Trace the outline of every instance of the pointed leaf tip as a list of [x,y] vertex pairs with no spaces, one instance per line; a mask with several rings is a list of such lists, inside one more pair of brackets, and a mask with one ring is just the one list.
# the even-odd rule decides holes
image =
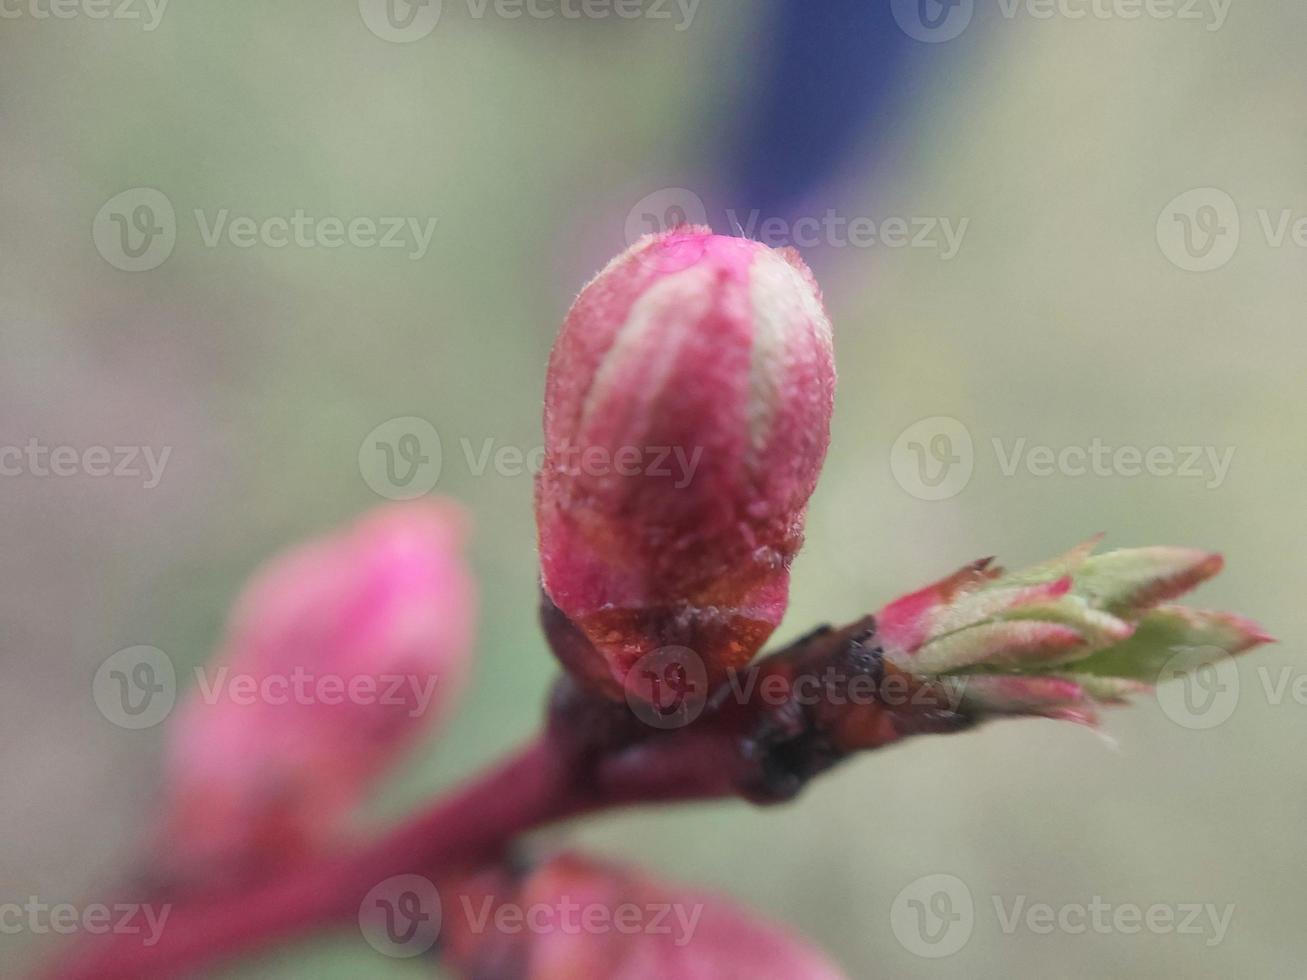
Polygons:
[[1100,608],[1117,615],[1134,616],[1162,603],[1185,594],[1221,571],[1224,561],[1219,553],[1167,545],[1114,551],[1087,559],[1076,574],[1074,591]]
[[1097,548],[1105,537],[1105,532],[1100,532],[1056,558],[1020,570],[1005,576],[1002,585],[1036,584],[1076,573]]
[[1168,605],[1158,607],[1146,613],[1138,622],[1136,631],[1129,639],[1101,650],[1076,665],[1076,672],[1106,677],[1123,678],[1154,684],[1169,660],[1183,650],[1208,651],[1211,660],[1240,654],[1272,640],[1262,627],[1250,620],[1233,614],[1193,609],[1181,606]]

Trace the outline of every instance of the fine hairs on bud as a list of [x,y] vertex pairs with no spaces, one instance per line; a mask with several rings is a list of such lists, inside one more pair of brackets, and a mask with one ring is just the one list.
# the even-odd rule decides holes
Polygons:
[[669,645],[687,648],[702,662],[710,680],[749,661],[779,624],[787,603],[789,566],[802,543],[805,511],[827,449],[835,383],[831,327],[813,276],[796,253],[690,226],[643,239],[612,262],[583,290],[566,318],[550,359],[545,406],[546,461],[537,483],[536,503],[543,586],[554,649],[575,674],[617,697],[629,671],[642,656]]

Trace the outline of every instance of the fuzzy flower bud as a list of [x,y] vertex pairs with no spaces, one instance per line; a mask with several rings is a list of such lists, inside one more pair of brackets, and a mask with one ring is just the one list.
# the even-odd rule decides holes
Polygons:
[[339,832],[342,818],[385,771],[445,713],[464,682],[474,630],[475,588],[461,555],[466,519],[450,504],[413,503],[383,508],[341,532],[307,543],[274,560],[251,581],[236,604],[223,648],[201,672],[171,731],[167,766],[164,840],[176,872],[183,875],[291,859]]
[[802,542],[805,510],[827,449],[835,380],[831,330],[815,280],[797,254],[695,227],[643,239],[612,262],[582,291],[566,319],[550,359],[545,408],[546,461],[537,483],[536,506],[547,618],[560,617],[565,629],[549,629],[556,651],[572,670],[614,693],[639,657],[665,646],[686,646],[701,658],[711,679],[750,660],[779,623],[787,603],[789,567]]
[[1165,665],[1181,649],[1204,649],[1212,656],[1235,655],[1272,640],[1259,626],[1241,617],[1166,604],[1220,572],[1223,562],[1219,554],[1187,548],[1149,547],[1093,554],[1101,535],[1054,560],[1011,574],[991,566],[990,560],[979,561],[934,584],[890,603],[877,614],[878,636],[887,657],[900,668],[924,676],[942,676],[957,684],[968,706],[983,715],[1031,713],[1093,725],[1098,704],[1120,704],[1130,696],[1151,691]]
[[[752,980],[842,980],[844,974],[824,955],[773,922],[764,921],[716,895],[670,888],[629,870],[571,854],[554,857],[515,884],[500,873],[484,877],[469,890],[487,892],[459,906],[487,911],[498,902],[496,911],[475,921],[475,915],[448,914],[441,928],[448,955],[465,975],[502,977],[506,980],[663,980],[670,978],[748,977]],[[496,930],[496,921],[511,921],[501,911],[527,916],[531,929]]]

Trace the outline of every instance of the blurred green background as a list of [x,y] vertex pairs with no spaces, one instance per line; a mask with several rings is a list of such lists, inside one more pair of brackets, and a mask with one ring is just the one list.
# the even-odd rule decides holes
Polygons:
[[[965,242],[947,262],[933,249],[818,246],[812,256],[835,323],[841,382],[830,458],[812,507],[783,637],[858,615],[981,554],[1024,564],[1106,529],[1109,545],[1189,544],[1223,551],[1228,570],[1195,601],[1259,618],[1282,642],[1241,662],[1239,705],[1226,723],[1204,731],[1177,726],[1152,700],[1107,716],[1104,737],[1053,722],[1007,722],[958,739],[924,739],[855,761],[815,785],[799,804],[763,812],[727,804],[619,816],[546,834],[734,895],[818,940],[856,977],[1300,977],[1305,953],[1303,705],[1265,690],[1302,672],[1301,570],[1287,558],[1303,547],[1307,362],[1305,249],[1268,240],[1258,210],[1307,216],[1302,9],[1237,2],[1219,31],[1172,19],[980,17],[964,36],[905,58],[890,131],[867,126],[838,183],[841,215],[968,218]],[[389,418],[422,416],[440,431],[446,459],[437,489],[471,508],[483,604],[476,682],[454,723],[389,785],[371,818],[394,817],[529,736],[554,669],[537,633],[530,477],[470,472],[459,444],[536,447],[546,353],[575,290],[626,241],[627,211],[647,195],[675,186],[722,198],[709,146],[738,113],[774,4],[706,0],[684,32],[667,22],[478,17],[451,1],[431,36],[400,45],[374,36],[353,3],[174,3],[153,31],[131,20],[18,16],[0,21],[0,351],[0,443],[173,446],[163,480],[1,478],[0,878],[6,894],[74,901],[126,874],[151,811],[165,727],[130,733],[107,723],[88,694],[96,665],[122,646],[157,645],[186,673],[219,639],[228,602],[263,558],[383,502],[359,474],[359,443]],[[1039,902],[1234,903],[1233,923],[1220,945],[1188,936],[1002,933],[990,902],[993,895]],[[418,261],[395,249],[204,246],[192,212],[437,218],[429,251]],[[1224,480],[1155,475],[1004,474],[1000,445],[1210,447],[1236,453]],[[895,940],[889,910],[901,888],[935,872],[961,877],[978,901],[975,935],[954,957],[923,960]],[[138,186],[159,189],[177,209],[177,247],[158,269],[126,273],[97,253],[91,221],[111,197]],[[1156,232],[1169,202],[1193,188],[1219,188],[1240,208],[1240,246],[1221,268],[1193,273],[1171,261]],[[945,500],[923,500],[894,475],[892,446],[914,422],[955,418],[974,440],[971,479]],[[263,978],[424,976],[347,935],[292,946],[224,975]],[[0,972],[13,973],[53,937],[2,935]]]

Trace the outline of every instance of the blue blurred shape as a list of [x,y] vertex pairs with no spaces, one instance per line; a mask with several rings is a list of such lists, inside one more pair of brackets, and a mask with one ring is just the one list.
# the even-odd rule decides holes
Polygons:
[[759,45],[758,76],[750,81],[748,101],[737,116],[743,120],[726,152],[731,198],[768,216],[793,217],[789,212],[813,189],[848,165],[848,155],[880,121],[891,117],[904,93],[899,78],[913,42],[896,24],[889,0],[774,0]]

